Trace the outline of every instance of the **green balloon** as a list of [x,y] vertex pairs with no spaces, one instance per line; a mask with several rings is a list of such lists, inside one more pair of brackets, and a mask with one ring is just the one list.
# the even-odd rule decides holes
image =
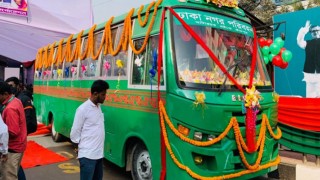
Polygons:
[[273,54],[269,54],[269,56],[268,57],[270,62],[272,62],[273,57],[277,55]]
[[267,64],[269,63],[269,57],[267,56],[263,56],[263,59],[266,65]]
[[280,49],[284,46],[284,42],[281,37],[277,37],[274,41],[274,43],[278,45],[280,48]]
[[280,51],[280,46],[278,44],[274,43],[273,42],[270,46],[270,52],[275,55],[277,55]]
[[292,58],[293,55],[292,55],[291,51],[287,50],[286,50],[282,52],[282,58],[285,62],[289,62]]
[[261,50],[264,57],[265,56],[269,55],[270,49],[268,46],[264,46]]

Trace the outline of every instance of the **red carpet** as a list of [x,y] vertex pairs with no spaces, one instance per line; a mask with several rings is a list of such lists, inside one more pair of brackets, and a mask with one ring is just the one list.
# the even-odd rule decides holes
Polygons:
[[56,163],[68,160],[68,158],[66,158],[48,149],[47,149],[33,141],[28,141],[27,144],[27,148],[23,156],[22,162],[21,163],[23,168],[30,168],[32,167],[44,165]]
[[38,123],[37,130],[37,131],[33,133],[28,135],[29,136],[42,135],[46,135],[51,133],[51,126],[45,126],[44,124]]

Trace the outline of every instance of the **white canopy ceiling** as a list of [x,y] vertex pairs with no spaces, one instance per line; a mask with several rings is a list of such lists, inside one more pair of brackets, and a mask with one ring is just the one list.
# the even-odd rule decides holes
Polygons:
[[10,15],[0,14],[0,55],[22,62],[30,61],[34,60],[38,49],[44,46],[52,43],[80,31],[80,30],[90,28],[93,24],[93,20],[91,4],[91,0],[56,0],[52,1],[34,0],[28,0],[28,18]]
[[28,0],[28,17],[23,17],[4,14],[0,14],[0,57],[4,56],[20,62],[25,62],[34,60],[38,49],[68,36],[79,32],[84,29],[92,27],[93,23],[101,23],[108,20],[112,16],[116,16],[127,12],[132,8],[139,8],[141,5],[151,3],[154,0],[56,0],[52,1],[36,0]]

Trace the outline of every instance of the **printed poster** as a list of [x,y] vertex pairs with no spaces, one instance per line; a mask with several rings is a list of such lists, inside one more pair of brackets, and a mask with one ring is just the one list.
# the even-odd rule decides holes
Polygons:
[[28,4],[27,0],[0,0],[0,13],[13,15],[22,16],[27,16]]

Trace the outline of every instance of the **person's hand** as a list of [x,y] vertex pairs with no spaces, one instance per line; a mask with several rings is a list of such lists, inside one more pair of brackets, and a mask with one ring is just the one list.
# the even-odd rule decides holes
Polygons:
[[305,34],[309,32],[311,25],[309,20],[307,21],[306,22],[305,26],[301,28],[301,32],[302,30],[304,34],[305,32]]
[[72,141],[72,144],[74,151],[76,155],[77,157],[78,155],[78,143],[73,143]]
[[6,162],[8,159],[8,155],[6,154],[1,154],[0,159],[1,162]]

